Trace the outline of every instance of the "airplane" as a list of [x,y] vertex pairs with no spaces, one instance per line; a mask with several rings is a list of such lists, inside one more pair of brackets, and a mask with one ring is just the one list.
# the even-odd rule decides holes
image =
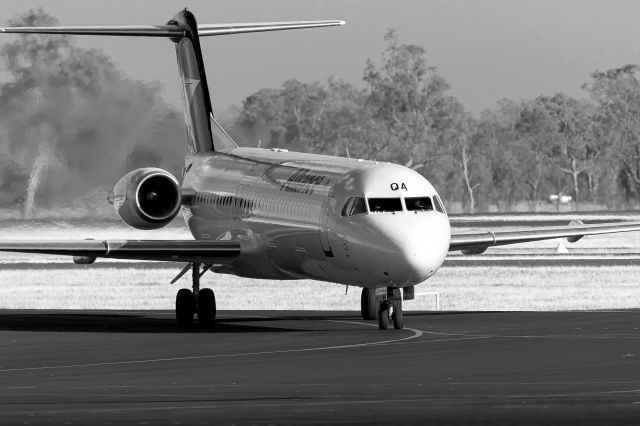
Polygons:
[[177,292],[175,306],[176,322],[182,327],[191,327],[196,316],[200,325],[207,327],[214,325],[217,309],[214,290],[201,287],[200,279],[207,271],[241,277],[286,280],[311,279],[361,287],[361,317],[366,320],[377,320],[380,329],[404,327],[402,301],[415,298],[414,286],[427,280],[441,267],[448,253],[459,250],[466,254],[481,254],[489,247],[563,237],[572,243],[587,235],[640,230],[640,222],[622,222],[588,225],[575,221],[566,226],[529,228],[507,231],[453,233],[442,201],[432,184],[423,176],[410,168],[390,163],[288,151],[284,149],[239,147],[214,118],[200,42],[201,37],[344,25],[338,20],[198,25],[193,14],[185,8],[164,25],[108,26],[1,27],[0,33],[162,37],[170,39],[175,45],[183,98],[187,148],[181,179],[162,169],[149,167],[131,171],[118,181],[108,198],[123,222],[136,229],[157,229],[169,224],[181,211],[194,240],[158,240],[0,241],[0,251],[61,255],[70,255],[76,264],[91,264],[98,258],[106,258],[180,262],[187,264],[171,283],[191,271],[191,289],[183,288]]

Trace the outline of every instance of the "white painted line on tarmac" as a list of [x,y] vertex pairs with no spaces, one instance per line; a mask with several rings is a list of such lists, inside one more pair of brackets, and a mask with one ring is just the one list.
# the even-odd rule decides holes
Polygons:
[[[474,335],[444,333],[432,332],[410,328],[405,328],[405,330],[409,330],[414,332],[414,335],[405,338],[392,341],[395,344],[412,344],[423,343],[446,342],[470,340],[477,340],[490,338],[494,336]],[[408,340],[412,340],[425,334],[433,334],[447,336],[452,336],[452,338],[433,339],[414,342],[408,342]],[[339,322],[377,327],[375,324],[365,323],[353,321],[327,320],[333,322]],[[389,344],[390,342],[382,342],[377,345]]]
[[[427,340],[420,342],[411,342],[414,343],[424,343],[444,341],[450,341],[476,339],[502,338],[515,339],[596,339],[610,339],[614,338],[633,339],[639,339],[640,335],[630,334],[593,335],[514,335],[508,334],[504,335],[496,334],[480,334],[458,333],[450,333],[420,330],[409,328],[405,329],[419,332],[420,336],[426,334],[444,336],[456,337],[456,339],[451,339]],[[334,322],[341,322],[375,327],[378,325],[353,321],[328,320]],[[411,340],[418,336],[412,336],[401,340]]]
[[[122,310],[120,311],[98,311],[98,313],[104,313],[110,315],[115,315],[113,314],[122,315],[132,314],[139,315],[146,315],[151,317],[156,316],[167,316],[174,317],[176,313],[172,312],[160,312],[152,310],[148,311],[138,310]],[[271,318],[266,316],[246,315],[239,315],[221,314],[217,314],[216,317],[221,318],[239,318],[266,319]],[[83,310],[82,312],[91,312],[89,311]]]
[[[62,365],[3,369],[0,369],[0,373],[64,369],[93,367],[146,364],[168,362],[209,359],[222,358],[227,358],[275,354],[298,353],[328,350],[334,350],[367,347],[406,341],[420,337],[424,333],[420,330],[412,329],[405,329],[414,333],[410,336],[397,339],[391,339],[379,341],[344,345],[326,346],[285,350],[265,351],[250,352],[231,354],[222,354],[176,357],[122,361]],[[371,325],[372,324],[356,323],[357,324]]]
[[[403,341],[410,340],[420,337],[425,333],[421,330],[410,328],[404,328],[404,330],[408,330],[414,333],[413,335],[405,338],[386,341],[375,343],[372,344],[379,345],[390,343],[394,343]],[[332,320],[326,320],[330,322],[343,323],[360,325],[364,325],[372,327],[377,327],[377,325],[373,324],[354,321]]]

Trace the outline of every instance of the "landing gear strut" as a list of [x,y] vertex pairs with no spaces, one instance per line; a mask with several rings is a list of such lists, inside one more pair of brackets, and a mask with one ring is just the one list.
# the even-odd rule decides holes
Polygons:
[[192,263],[192,285],[193,291],[188,289],[182,289],[178,291],[176,298],[176,318],[179,326],[185,328],[189,327],[193,324],[194,314],[197,314],[198,320],[201,326],[209,327],[214,324],[216,315],[216,306],[215,295],[212,290],[207,288],[200,290],[200,280],[201,274],[200,267],[200,263]]
[[403,321],[402,298],[400,289],[388,287],[385,297],[379,302],[379,312],[378,316],[379,328],[384,330],[388,329],[390,320],[392,322],[395,329],[403,329]]

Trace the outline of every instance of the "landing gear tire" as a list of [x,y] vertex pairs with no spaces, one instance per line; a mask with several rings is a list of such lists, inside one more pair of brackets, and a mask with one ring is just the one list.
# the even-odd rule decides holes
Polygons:
[[380,309],[378,313],[378,317],[379,329],[384,330],[388,329],[389,323],[389,309],[387,304],[386,301],[382,301],[380,305]]
[[175,309],[177,322],[180,327],[185,328],[192,327],[195,309],[195,300],[193,292],[188,289],[182,289],[178,291],[176,298],[176,305]]
[[379,302],[375,294],[375,289],[363,288],[361,296],[361,315],[364,320],[374,320],[378,319],[378,312],[380,307]]
[[392,321],[395,329],[403,329],[403,320],[402,299],[401,290],[397,288],[393,288],[387,287],[386,299],[379,301],[379,315],[378,320],[380,329],[384,330],[388,329],[390,320]]
[[392,318],[393,324],[395,329],[403,329],[403,317],[402,302],[401,300],[399,301],[394,301],[393,308]]
[[198,294],[197,312],[198,320],[201,326],[205,327],[209,327],[213,326],[215,321],[216,315],[216,304],[215,295],[212,289],[206,288],[200,290]]

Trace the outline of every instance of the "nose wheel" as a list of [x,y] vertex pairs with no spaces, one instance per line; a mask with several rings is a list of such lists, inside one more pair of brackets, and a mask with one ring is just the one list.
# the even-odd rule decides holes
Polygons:
[[214,291],[208,288],[200,290],[200,276],[202,275],[199,263],[192,263],[192,283],[193,290],[186,289],[182,289],[178,291],[176,298],[175,312],[178,325],[183,328],[187,328],[193,326],[194,315],[197,314],[198,321],[201,326],[208,327],[213,326],[216,316],[216,303]]
[[389,322],[393,323],[394,329],[403,329],[403,319],[402,298],[400,289],[396,288],[387,288],[386,298],[380,301],[380,307],[378,316],[379,328],[385,330],[389,328]]

